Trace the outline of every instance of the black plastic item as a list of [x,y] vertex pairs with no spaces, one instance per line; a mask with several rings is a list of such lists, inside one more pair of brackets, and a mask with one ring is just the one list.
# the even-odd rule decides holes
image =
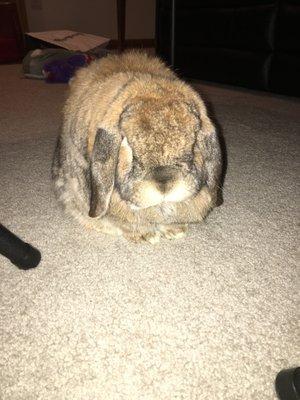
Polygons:
[[41,253],[35,248],[21,240],[1,224],[0,225],[0,254],[6,257],[14,264],[19,268],[25,270],[36,267],[39,263],[41,259]]
[[300,367],[295,368],[286,369],[279,372],[276,378],[275,385],[277,394],[280,400],[300,400]]

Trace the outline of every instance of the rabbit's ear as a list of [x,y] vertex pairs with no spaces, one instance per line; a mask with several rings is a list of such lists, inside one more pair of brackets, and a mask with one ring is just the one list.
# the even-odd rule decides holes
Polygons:
[[97,217],[101,217],[105,215],[107,211],[114,186],[115,171],[117,162],[119,147],[118,139],[112,134],[103,129],[98,129],[95,140],[91,156],[90,175],[91,188],[89,216],[93,218]]
[[197,136],[197,141],[195,151],[195,158],[197,161],[197,152],[199,152],[199,158],[201,158],[202,168],[203,169],[205,182],[213,198],[214,206],[219,206],[223,203],[221,186],[222,184],[221,180],[222,168],[222,158],[220,145],[218,137],[216,132],[214,128],[211,130],[203,133]]
[[214,206],[218,206],[223,203],[221,186],[223,161],[222,163],[222,155],[219,138],[215,127],[207,115],[202,100],[198,105],[194,105],[193,108],[195,115],[198,115],[199,121],[196,136],[196,141],[194,150],[195,162],[199,170],[203,171],[203,177],[208,188],[213,198]]

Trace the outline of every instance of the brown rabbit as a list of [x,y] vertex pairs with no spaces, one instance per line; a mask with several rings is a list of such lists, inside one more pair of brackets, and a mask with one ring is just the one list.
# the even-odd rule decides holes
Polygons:
[[70,83],[70,92],[64,108],[63,128],[55,152],[52,171],[58,198],[64,205],[66,210],[86,225],[106,233],[121,234],[134,241],[145,240],[156,243],[161,237],[174,238],[185,235],[188,223],[200,222],[219,201],[222,164],[219,140],[214,126],[207,115],[206,107],[200,97],[190,86],[183,82],[157,58],[133,51],[119,55],[111,55],[92,63],[89,67],[80,69]]

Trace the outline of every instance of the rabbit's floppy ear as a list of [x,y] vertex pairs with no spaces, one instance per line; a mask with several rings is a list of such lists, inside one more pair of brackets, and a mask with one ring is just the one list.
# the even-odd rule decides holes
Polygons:
[[91,190],[90,199],[90,205],[89,216],[93,218],[98,217],[102,217],[107,211],[114,186],[115,172],[118,157],[118,153],[121,140],[118,136],[100,128],[97,131],[91,155],[90,166],[90,186]]
[[203,176],[206,184],[213,198],[213,202],[216,207],[223,203],[221,183],[222,168],[223,166],[222,155],[219,138],[215,126],[207,115],[205,106],[201,99],[197,99],[198,101],[192,104],[190,109],[191,109],[194,115],[196,115],[199,120],[196,135],[196,141],[194,149],[195,161],[198,168],[203,171]]

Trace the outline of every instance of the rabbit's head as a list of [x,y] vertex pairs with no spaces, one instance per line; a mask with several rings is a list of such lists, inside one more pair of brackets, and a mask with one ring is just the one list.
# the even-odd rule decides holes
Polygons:
[[116,177],[117,188],[122,198],[134,208],[145,208],[158,205],[167,202],[180,202],[196,194],[200,189],[203,183],[202,171],[199,167],[199,158],[196,162],[197,155],[195,151],[197,132],[199,128],[199,120],[186,103],[175,101],[162,104],[149,100],[145,102],[138,102],[130,107],[123,113],[120,125],[121,131],[124,136],[120,149]]
[[92,183],[90,216],[95,217],[104,215],[108,207],[110,196],[114,188],[119,192],[120,196],[133,209],[141,209],[154,206],[158,206],[164,203],[181,202],[195,195],[205,184],[209,185],[210,176],[212,169],[209,163],[214,162],[214,148],[218,145],[213,126],[205,114],[203,119],[196,104],[177,100],[158,102],[154,99],[137,100],[126,106],[119,118],[118,127],[120,134],[119,144],[107,131],[102,129],[98,131],[94,145],[92,164]]

